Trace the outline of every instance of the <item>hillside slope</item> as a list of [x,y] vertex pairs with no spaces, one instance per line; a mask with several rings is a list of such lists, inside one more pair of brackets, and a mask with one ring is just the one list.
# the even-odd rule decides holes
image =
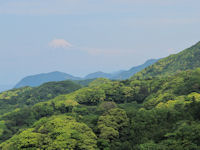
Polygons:
[[36,104],[36,103],[46,101],[55,97],[61,94],[66,94],[72,92],[81,88],[82,86],[78,83],[73,82],[68,80],[64,81],[54,82],[51,82],[45,83],[37,87],[26,87],[15,89],[14,89],[0,93],[0,115],[4,114],[17,108],[21,108],[26,106],[30,106]]
[[200,68],[193,70],[183,71],[173,76],[149,79],[137,80],[115,81],[111,81],[107,79],[98,79],[94,81],[87,87],[78,90],[72,93],[56,97],[48,101],[36,104],[36,105],[15,110],[0,117],[0,148],[4,150],[11,149],[36,149],[40,148],[63,149],[87,149],[92,150],[97,149],[120,150],[133,150],[138,149],[142,150],[151,149],[155,150],[162,149],[166,150],[193,149],[195,150],[200,148],[200,125],[199,121],[200,115],[199,111],[200,105]]
[[[141,73],[136,75],[137,79],[134,77],[128,80],[120,81],[113,81],[101,78],[93,81],[86,87],[77,90],[68,94],[59,95],[51,99],[37,103],[28,107],[24,107],[11,111],[0,116],[0,147],[2,150],[13,149],[36,149],[40,148],[45,149],[85,149],[92,150],[96,149],[119,150],[145,150],[149,149],[156,150],[196,150],[200,149],[200,81],[199,52],[199,43],[194,46],[178,54],[170,56],[161,60],[156,64],[142,71],[143,73],[150,68],[153,68],[146,75]],[[0,95],[6,99],[10,95],[14,95],[19,92],[15,91],[14,93],[8,93],[8,95]],[[54,93],[58,90],[53,89]],[[156,77],[151,78],[151,75]]]
[[135,75],[133,78],[142,78],[160,76],[166,76],[182,71],[186,70],[193,69],[200,67],[200,42],[198,42],[198,43],[189,48],[184,50],[181,52],[180,53],[171,55],[165,58],[161,59],[156,63],[151,66],[148,67]]

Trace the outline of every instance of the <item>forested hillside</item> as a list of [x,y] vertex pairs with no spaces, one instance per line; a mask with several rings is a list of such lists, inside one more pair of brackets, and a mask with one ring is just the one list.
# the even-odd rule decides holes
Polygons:
[[198,43],[187,49],[177,54],[170,55],[170,56],[163,59],[161,59],[156,63],[146,68],[140,72],[135,75],[134,78],[145,78],[159,76],[168,76],[178,72],[190,69],[194,69],[198,67],[200,67],[200,42],[198,42]]
[[89,85],[81,88],[79,84],[69,81],[48,83],[36,88],[32,88],[28,87],[7,92],[0,95],[2,103],[7,107],[11,107],[3,102],[13,102],[15,107],[8,108],[8,110],[1,108],[2,114],[0,117],[0,149],[5,150],[38,149],[51,150],[69,149],[74,150],[200,150],[200,67],[200,62],[197,58],[200,51],[199,44],[178,54],[159,60],[159,62],[143,71],[130,79],[121,81],[112,81],[108,79],[99,78],[89,83]]
[[196,69],[192,71],[184,71],[173,76],[160,78],[139,80],[115,81],[110,81],[106,79],[99,79],[91,83],[89,87],[82,88],[70,94],[65,95],[61,95],[49,101],[36,104],[36,105],[15,110],[1,116],[1,145],[2,149],[25,149],[29,148],[58,149],[121,149],[199,149],[200,127],[199,121],[200,93],[200,69]]
[[8,112],[17,108],[20,108],[26,106],[30,106],[36,104],[36,103],[46,101],[51,99],[61,94],[66,94],[74,91],[81,88],[82,87],[80,84],[72,82],[73,81],[62,81],[58,82],[52,82],[46,83],[38,87],[33,87],[35,88],[30,87],[26,87],[17,89],[12,89],[14,90],[7,91],[0,93],[0,115],[4,113]]

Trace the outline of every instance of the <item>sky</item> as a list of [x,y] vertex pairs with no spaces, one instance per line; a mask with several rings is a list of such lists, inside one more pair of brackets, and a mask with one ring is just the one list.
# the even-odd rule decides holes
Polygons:
[[112,72],[120,70],[125,70],[143,63],[148,59],[157,58],[162,58],[180,51],[191,46],[200,41],[200,8],[200,0],[0,0],[0,84],[16,84],[19,80],[28,75],[43,73],[54,71],[60,71],[71,74],[75,76],[82,76],[97,71]]

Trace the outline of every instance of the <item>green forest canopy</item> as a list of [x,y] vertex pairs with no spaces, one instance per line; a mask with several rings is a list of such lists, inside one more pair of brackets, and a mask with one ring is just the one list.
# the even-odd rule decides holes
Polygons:
[[[53,83],[48,83],[40,87],[17,89],[0,94],[2,106],[6,106],[0,109],[1,113],[0,120],[0,148],[4,150],[21,149],[51,149],[100,150],[196,150],[200,149],[200,69],[199,67],[200,63],[197,59],[200,49],[198,44],[180,53],[161,60],[156,64],[150,67],[128,80],[120,81],[113,81],[101,78],[93,81],[86,87],[82,87],[78,84],[68,81]],[[176,65],[181,63],[184,58],[185,65]]]

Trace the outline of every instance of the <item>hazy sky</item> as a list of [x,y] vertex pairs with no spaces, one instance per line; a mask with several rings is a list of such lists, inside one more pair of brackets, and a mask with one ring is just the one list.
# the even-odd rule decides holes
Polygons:
[[123,69],[128,69],[136,65],[143,63],[148,59],[165,57],[172,53],[176,53],[200,41],[200,0],[0,0],[0,84],[14,84],[19,81],[22,77],[33,74],[55,71],[61,71],[78,76],[82,76],[92,72],[99,71],[111,72]]

